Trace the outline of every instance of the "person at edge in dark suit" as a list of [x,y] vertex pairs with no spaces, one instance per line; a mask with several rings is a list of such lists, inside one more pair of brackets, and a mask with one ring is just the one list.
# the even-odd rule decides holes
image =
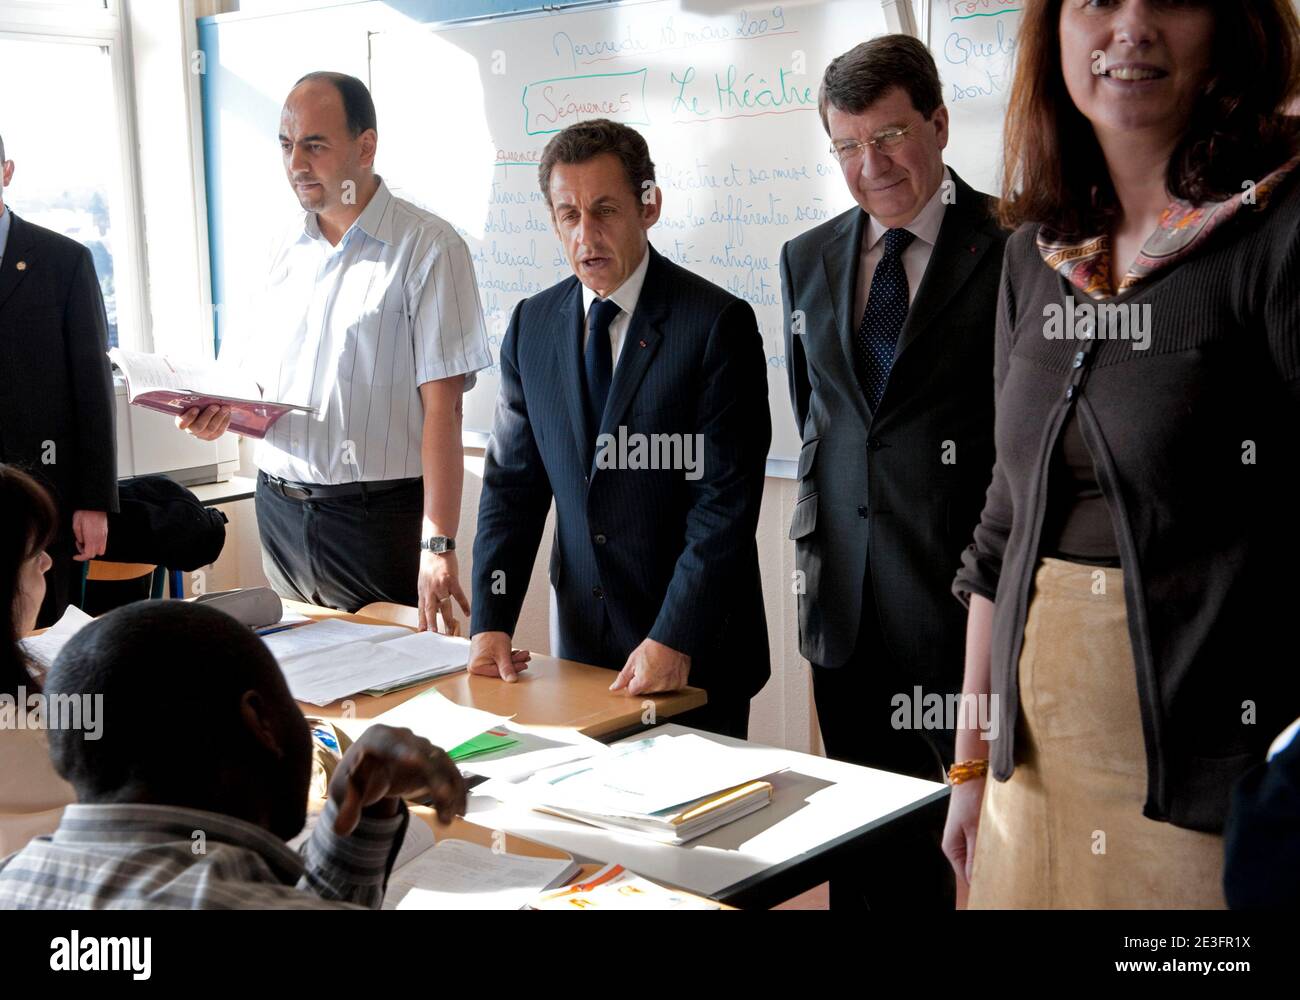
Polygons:
[[[811,665],[815,701],[826,754],[835,758],[938,782],[953,761],[952,694],[961,691],[965,614],[951,602],[951,576],[978,522],[994,459],[992,353],[998,281],[1005,238],[993,218],[993,199],[974,190],[943,162],[950,123],[934,61],[923,43],[908,35],[887,35],[865,42],[831,61],[823,75],[818,108],[855,207],[785,244],[780,255],[790,396],[801,437],[798,491],[789,534],[796,543],[800,649]],[[917,828],[895,829],[888,845],[872,853],[883,861],[831,882],[831,908],[867,905],[874,909],[952,907],[954,880],[941,852],[942,816],[928,816]]]
[[572,125],[550,139],[540,162],[539,181],[574,276],[518,303],[500,352],[501,384],[485,467],[474,552],[470,671],[514,681],[527,663],[510,646],[552,498],[558,511],[549,575],[552,586],[552,653],[617,671],[610,688],[635,696],[698,685],[708,692],[708,704],[673,720],[735,737],[747,734],[750,699],[769,678],[769,654],[755,537],[771,431],[764,350],[751,306],[663,257],[648,243],[647,232],[661,216],[661,197],[646,142],[635,130],[606,119]]
[[16,171],[0,140],[0,462],[22,467],[49,488],[58,508],[58,529],[48,550],[52,563],[45,576],[47,590],[35,624],[41,628],[57,622],[75,595],[73,583],[80,580],[80,565],[105,553],[109,514],[118,510],[114,400],[108,350],[108,328],[105,308],[90,251],[76,241],[22,219],[4,204],[3,189],[9,186]]

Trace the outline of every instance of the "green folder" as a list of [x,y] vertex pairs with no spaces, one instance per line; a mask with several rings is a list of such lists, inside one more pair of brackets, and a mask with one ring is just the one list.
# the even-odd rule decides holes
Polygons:
[[517,739],[497,731],[487,731],[450,750],[449,755],[453,761],[461,761],[512,746],[518,743]]

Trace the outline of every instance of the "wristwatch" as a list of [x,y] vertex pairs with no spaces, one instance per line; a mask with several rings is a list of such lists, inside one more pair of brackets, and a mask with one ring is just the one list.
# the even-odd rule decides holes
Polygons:
[[440,553],[455,550],[455,539],[445,536],[435,536],[421,540],[420,549],[436,553]]

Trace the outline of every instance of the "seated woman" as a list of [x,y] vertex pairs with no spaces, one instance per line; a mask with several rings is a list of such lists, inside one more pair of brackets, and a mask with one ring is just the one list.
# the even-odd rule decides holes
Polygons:
[[1019,228],[1007,243],[995,341],[995,469],[983,514],[953,588],[969,605],[965,692],[993,702],[997,732],[959,731],[944,849],[970,890],[970,907],[1223,907],[1224,824],[1233,782],[1262,759],[1273,735],[1300,713],[1300,675],[1290,667],[1300,535],[1294,500],[1300,455],[1300,130],[1285,110],[1300,91],[1300,24],[1289,0],[1111,0],[1032,0],[1026,2],[1005,134],[1002,222]]
[[53,831],[58,825],[65,805],[76,801],[72,787],[55,773],[50,761],[45,731],[37,728],[17,728],[24,714],[15,710],[42,687],[17,639],[33,630],[46,591],[44,573],[52,563],[45,550],[55,536],[58,520],[52,499],[34,479],[14,467],[0,464],[0,608],[10,609],[0,633],[0,858],[21,849],[32,837]]

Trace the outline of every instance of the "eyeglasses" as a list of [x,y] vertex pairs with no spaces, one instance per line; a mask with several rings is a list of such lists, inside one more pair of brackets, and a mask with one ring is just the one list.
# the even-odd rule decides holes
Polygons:
[[885,129],[870,139],[863,141],[847,139],[833,141],[830,146],[830,152],[841,163],[861,155],[864,147],[872,146],[880,153],[889,154],[900,148],[905,139],[915,128],[914,123],[906,126]]

